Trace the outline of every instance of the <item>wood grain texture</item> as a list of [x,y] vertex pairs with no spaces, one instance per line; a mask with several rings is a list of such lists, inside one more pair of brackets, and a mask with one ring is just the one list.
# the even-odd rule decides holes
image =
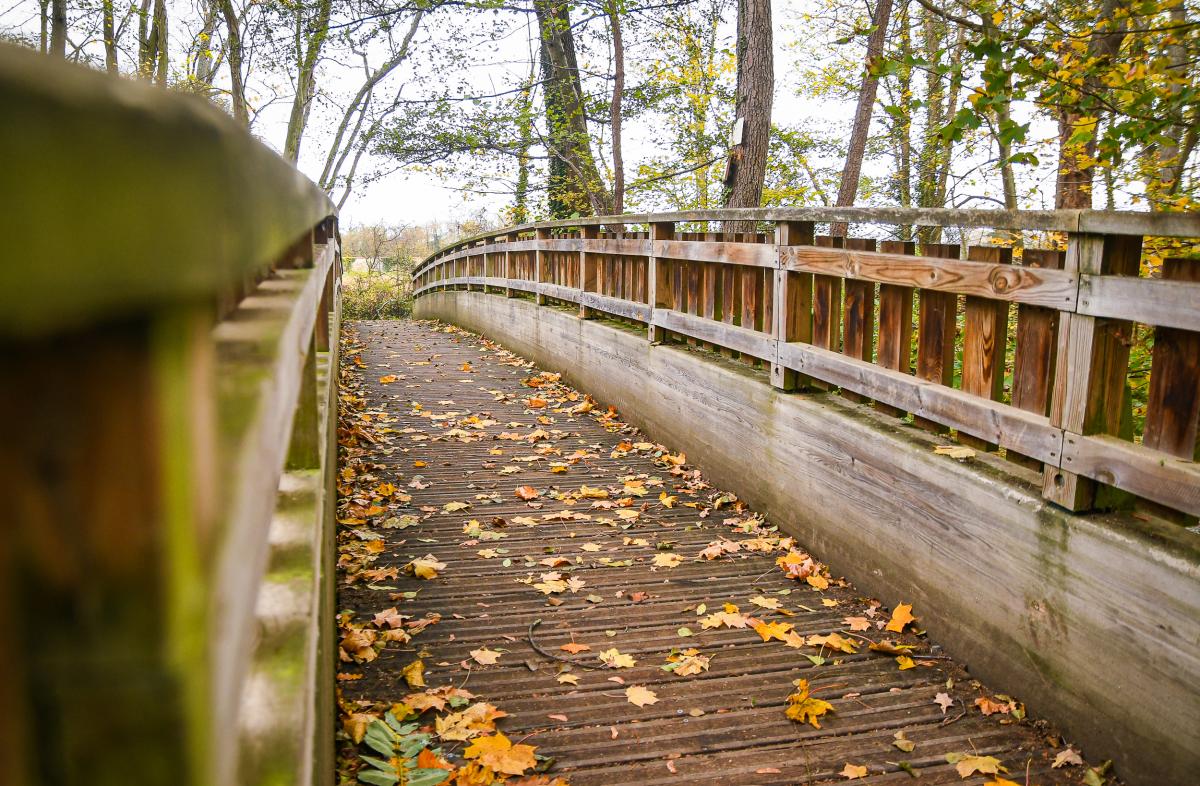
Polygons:
[[[913,288],[887,283],[879,285],[879,323],[876,361],[881,367],[906,373],[911,371],[913,312]],[[880,250],[885,253],[910,256],[915,254],[915,242],[885,240],[880,243]],[[904,417],[904,411],[883,403],[877,403],[877,408],[896,417]]]
[[[919,295],[918,312],[918,346],[916,364],[916,377],[949,387],[953,385],[958,296],[953,293],[921,288]],[[924,244],[920,250],[926,257],[942,257],[953,260],[959,259],[960,250],[958,246],[950,244]],[[944,431],[944,426],[917,418],[915,422],[920,427],[934,431]]]
[[1152,325],[1200,332],[1200,282],[1181,279],[1177,280],[1142,278],[1131,276],[1102,276],[1085,274],[1080,277],[1079,314],[1127,320]]
[[[967,295],[964,304],[962,371],[962,391],[994,401],[1001,401],[1003,394],[1008,316],[1008,302]],[[968,258],[974,261],[1011,265],[1011,249],[991,246],[971,246],[968,250]],[[980,442],[967,439],[966,443],[980,450],[995,450],[995,443]]]
[[[1056,310],[1027,304],[1019,304],[1017,310],[1016,339],[1011,397],[1013,406],[1042,415],[1048,415],[1055,362],[1059,314]],[[1063,265],[1063,251],[1027,248],[1023,250],[1022,266],[1046,269],[1060,269]],[[1033,460],[1010,451],[1009,459],[1034,469],[1040,469]]]
[[[875,282],[865,280],[848,278],[843,283],[843,328],[842,351],[847,356],[870,362],[873,358],[874,351],[875,313]],[[858,251],[873,251],[877,248],[875,239],[847,238],[844,243],[848,249]],[[861,395],[852,391],[844,392],[847,398],[860,402],[864,400]]]
[[1077,277],[1072,273],[1061,270],[1029,269],[987,261],[958,259],[957,246],[953,257],[938,257],[943,253],[950,253],[944,244],[930,244],[930,249],[922,249],[923,256],[909,257],[903,254],[832,249],[816,247],[800,247],[789,249],[785,255],[789,268],[849,279],[865,280],[937,291],[1028,303],[1066,310],[1074,309],[1077,299]]
[[712,321],[681,312],[665,309],[656,309],[652,315],[653,323],[658,327],[720,346],[727,347],[750,357],[765,358],[774,358],[774,340],[769,336],[751,329]]
[[[1197,441],[1198,423],[1200,419],[1200,333],[1159,326],[1155,331],[1149,393],[1147,401],[1143,441],[1144,446],[1184,459],[1200,459],[1200,446]],[[1164,259],[1162,270],[1163,280],[1171,282],[1200,282],[1200,259]],[[1194,305],[1200,311],[1200,299]]]

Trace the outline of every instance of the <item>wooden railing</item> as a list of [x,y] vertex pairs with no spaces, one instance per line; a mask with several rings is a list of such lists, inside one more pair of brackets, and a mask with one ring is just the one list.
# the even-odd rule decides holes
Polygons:
[[[511,228],[466,239],[431,254],[413,273],[414,296],[442,289],[469,289],[577,306],[580,318],[604,315],[646,325],[651,342],[687,341],[768,369],[776,388],[832,390],[933,431],[946,432],[977,450],[1003,449],[1009,459],[1043,472],[1043,497],[1072,511],[1123,503],[1115,489],[1190,516],[1200,513],[1200,465],[1196,464],[1200,379],[1200,257],[1195,247],[1171,239],[1200,237],[1200,215],[1082,211],[1021,212],[847,208],[728,210],[578,219]],[[1154,333],[1143,429],[1135,433],[1128,390],[1130,349],[1135,324]],[[752,221],[768,231],[737,235],[710,230],[729,220]],[[844,221],[873,237],[821,236],[817,228]],[[1144,265],[1144,249],[1169,249],[1189,255]],[[960,242],[913,242],[886,238],[943,236],[951,227]],[[988,243],[987,228],[1004,242]]]
[[203,101],[0,45],[0,141],[7,153],[0,177],[6,251],[0,274],[1,409],[0,637],[0,783],[228,785],[333,781],[333,499],[340,262],[335,209],[323,192],[222,113]]

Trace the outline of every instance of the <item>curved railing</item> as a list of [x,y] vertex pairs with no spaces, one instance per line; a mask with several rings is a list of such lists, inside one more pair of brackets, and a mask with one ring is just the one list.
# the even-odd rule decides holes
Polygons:
[[7,154],[0,175],[6,254],[0,269],[0,346],[6,372],[0,391],[7,419],[0,442],[8,514],[0,535],[0,654],[8,684],[0,694],[0,782],[61,784],[147,782],[194,784],[328,781],[333,771],[332,526],[340,260],[335,207],[318,187],[217,109],[199,99],[0,45],[0,142]]
[[[1200,237],[1200,215],[1086,211],[992,211],[866,208],[807,208],[699,211],[561,220],[491,231],[449,245],[424,260],[413,273],[414,296],[445,289],[467,289],[577,306],[580,318],[603,315],[646,325],[650,341],[687,341],[769,368],[773,386],[833,390],[935,431],[953,431],[961,442],[978,449],[1003,448],[1010,459],[1043,471],[1043,496],[1074,511],[1113,503],[1112,487],[1191,516],[1200,513],[1200,465],[1195,463],[1200,339],[1200,259],[1169,256],[1181,247],[1170,239]],[[1130,343],[1135,323],[1155,332],[1148,386],[1140,385],[1145,369],[1130,369]],[[1135,433],[1128,384],[1132,375],[1145,393],[1143,428]],[[935,236],[949,227],[964,241],[952,244],[879,239],[898,235]],[[818,235],[819,225],[865,228],[872,237]],[[711,231],[727,221],[750,222],[761,231],[746,233]],[[1143,265],[1144,255],[1169,257]]]

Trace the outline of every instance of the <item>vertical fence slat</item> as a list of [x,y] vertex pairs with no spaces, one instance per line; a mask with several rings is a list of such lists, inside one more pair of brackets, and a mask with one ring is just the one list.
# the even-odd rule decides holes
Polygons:
[[[810,245],[814,242],[814,224],[810,222],[781,222],[776,225],[777,267],[773,272],[775,279],[773,295],[774,301],[774,334],[778,343],[797,342],[812,343],[812,274],[793,272],[784,269],[780,255],[785,246]],[[778,345],[771,371],[772,384],[781,390],[790,391],[806,385],[808,378],[803,378],[793,370],[784,368],[779,362]]]
[[[1157,327],[1155,331],[1152,365],[1143,440],[1145,446],[1188,460],[1200,460],[1200,444],[1197,440],[1198,424],[1200,417],[1200,333],[1170,328]],[[1167,280],[1200,282],[1200,259],[1168,258],[1163,262],[1162,277]]]
[[[858,360],[871,361],[873,353],[873,341],[875,324],[874,297],[875,284],[869,281],[846,278],[843,285],[843,307],[844,321],[842,347],[842,353]],[[846,249],[862,251],[876,251],[876,243],[875,239],[856,238],[846,238],[845,245]],[[860,402],[864,401],[865,397],[851,391],[843,390],[842,395],[847,399]]]
[[[1017,322],[1012,389],[1012,405],[1020,409],[1042,415],[1049,413],[1050,393],[1053,379],[1059,317],[1058,310],[1026,304],[1019,304],[1017,310]],[[1047,269],[1061,269],[1063,265],[1063,252],[1050,249],[1024,249],[1022,262],[1023,266]],[[1042,469],[1042,463],[1010,450],[1005,454],[1009,460],[1036,470]]]
[[[913,306],[913,288],[889,284],[881,284],[879,288],[879,324],[877,354],[877,364],[884,368],[911,374]],[[915,243],[908,241],[895,241],[885,240],[880,243],[880,251],[887,253],[913,255],[915,251]],[[898,417],[905,416],[903,411],[877,401],[875,406],[880,410]]]
[[[922,289],[919,291],[918,318],[918,346],[916,375],[920,378],[947,386],[953,385],[956,324],[957,296],[953,293]],[[926,256],[957,259],[960,255],[960,247],[954,244],[924,243],[921,248],[921,253]],[[946,426],[918,417],[913,420],[920,427],[939,433],[947,431]]]
[[[1119,434],[1129,405],[1126,387],[1131,323],[1065,312],[1061,320],[1050,416],[1051,424],[1064,429],[1068,442],[1074,435]],[[1074,233],[1069,236],[1065,268],[1083,274],[1137,275],[1140,262],[1141,236],[1109,236]],[[1042,495],[1069,510],[1082,510],[1095,504],[1097,487],[1094,482],[1070,471],[1069,460],[1060,469],[1045,467]]]
[[[1000,401],[1003,395],[1004,367],[1007,333],[1008,302],[972,296],[966,296],[964,306],[964,330],[962,365],[962,390],[985,399]],[[992,246],[969,246],[968,260],[1011,265],[1012,249]],[[965,434],[959,434],[959,440],[980,450],[995,450],[998,446]]]

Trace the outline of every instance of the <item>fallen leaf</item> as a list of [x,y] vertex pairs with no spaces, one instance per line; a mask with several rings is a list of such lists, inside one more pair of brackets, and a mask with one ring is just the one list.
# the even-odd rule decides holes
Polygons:
[[495,664],[502,653],[485,648],[470,651],[470,654],[475,661],[482,665],[491,665]]
[[568,673],[558,675],[556,679],[559,683],[574,685],[578,685],[579,681],[579,677],[576,675]]
[[915,747],[915,743],[907,739],[904,731],[899,731],[894,733],[894,739],[891,745],[904,752],[912,752]]
[[973,458],[975,455],[975,451],[968,447],[957,445],[947,445],[943,446],[936,446],[934,449],[935,454],[942,455],[957,459],[962,459]]
[[1084,762],[1078,751],[1068,747],[1057,754],[1051,768],[1058,768],[1070,766],[1081,766]]
[[801,723],[808,722],[815,728],[820,728],[818,718],[830,711],[834,710],[833,705],[826,701],[811,697],[808,679],[798,679],[793,683],[799,690],[787,697],[788,705],[785,715],[790,719]]
[[547,717],[551,719],[560,721],[565,722],[569,721],[568,715],[560,714],[548,714]]
[[632,656],[620,653],[615,647],[598,653],[598,658],[609,667],[614,668],[631,668],[636,665],[636,661]]
[[844,769],[838,773],[847,779],[857,779],[866,777],[868,771],[866,766],[862,765],[854,765],[846,762]]
[[848,625],[851,631],[865,631],[870,629],[870,621],[865,617],[845,617],[843,621]]
[[578,654],[578,653],[591,650],[590,646],[582,643],[571,642],[567,644],[561,645],[560,649],[571,654]]
[[410,688],[422,688],[427,686],[424,680],[424,665],[422,661],[418,659],[409,664],[401,670],[401,675]]
[[893,612],[890,620],[885,627],[886,630],[898,633],[902,632],[905,626],[917,619],[911,614],[912,608],[911,604],[902,604],[897,605]]
[[954,764],[957,772],[964,779],[976,773],[994,775],[1007,770],[996,757],[982,756],[964,753],[950,753],[945,756],[947,762]]
[[671,568],[677,567],[683,561],[683,557],[677,554],[665,553],[660,553],[655,555],[653,562],[653,566]]
[[938,692],[933,701],[940,706],[944,716],[948,709],[954,705],[955,701],[946,692]]
[[473,759],[497,772],[509,775],[520,775],[538,764],[534,755],[535,747],[523,744],[513,745],[505,735],[499,732],[493,736],[477,738],[463,753],[464,757]]
[[429,554],[422,558],[415,559],[405,566],[405,572],[410,573],[418,578],[428,580],[436,578],[439,570],[444,570],[447,566],[439,561],[434,555]]
[[626,688],[626,696],[629,703],[642,707],[657,703],[658,699],[654,692],[642,686],[631,686]]
[[759,595],[751,598],[750,601],[753,604],[767,609],[774,610],[781,608],[781,601],[777,598],[771,598]]
[[520,486],[515,489],[515,496],[523,500],[528,501],[535,499],[540,496],[540,492],[532,487],[527,485],[525,486]]
[[398,379],[397,375],[389,374],[390,375],[381,376],[378,381],[382,384],[390,384],[396,382]]

